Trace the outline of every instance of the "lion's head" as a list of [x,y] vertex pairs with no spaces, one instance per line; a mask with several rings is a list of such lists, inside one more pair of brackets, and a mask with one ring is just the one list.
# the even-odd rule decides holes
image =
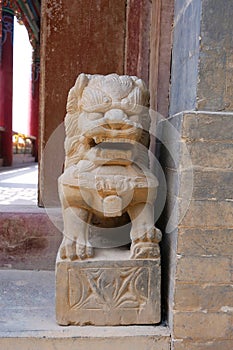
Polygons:
[[131,144],[140,143],[147,147],[149,142],[148,132],[150,120],[148,112],[149,94],[143,81],[137,77],[121,76],[114,74],[110,74],[106,76],[98,75],[89,75],[81,73],[78,77],[74,86],[69,93],[67,104],[67,114],[65,119],[66,137],[65,143],[66,159],[66,167],[79,162],[91,148],[101,143],[109,144],[112,143],[133,145]]

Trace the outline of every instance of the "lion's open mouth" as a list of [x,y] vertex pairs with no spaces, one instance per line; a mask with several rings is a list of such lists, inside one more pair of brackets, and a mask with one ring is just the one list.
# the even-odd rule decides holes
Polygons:
[[98,136],[94,137],[95,144],[106,143],[111,144],[115,143],[117,145],[114,147],[118,148],[117,144],[124,144],[128,143],[131,144],[135,144],[136,142],[136,140],[135,139],[125,138],[113,138],[102,136]]
[[126,139],[120,140],[122,139],[116,139],[118,140],[110,139],[108,142],[108,139],[99,138],[98,143],[93,147],[86,153],[85,158],[86,159],[90,160],[96,164],[101,165],[108,165],[117,164],[128,165],[132,163],[134,158],[134,147],[133,143],[136,141]]
[[93,136],[93,138],[96,144],[103,143],[113,143],[117,144],[122,143],[126,143],[135,144],[135,142],[139,141],[142,131],[142,129],[132,127],[128,129],[115,130],[111,129],[102,129],[102,132],[97,134]]
[[111,140],[110,142],[106,140],[107,141],[102,141],[102,143],[98,143],[96,146],[96,149],[108,150],[115,151],[113,150],[120,151],[126,151],[133,150],[133,147],[132,142],[128,142],[131,140],[126,140],[126,139],[122,141],[119,139],[115,142]]
[[140,140],[142,133],[143,130],[140,124],[134,124],[136,125],[131,125],[127,124],[127,126],[131,126],[124,129],[123,124],[121,129],[115,129],[107,128],[102,125],[97,125],[91,129],[86,130],[85,135],[88,138],[93,140],[93,144],[94,146],[101,143],[117,143],[115,144],[123,143],[127,143],[134,144]]

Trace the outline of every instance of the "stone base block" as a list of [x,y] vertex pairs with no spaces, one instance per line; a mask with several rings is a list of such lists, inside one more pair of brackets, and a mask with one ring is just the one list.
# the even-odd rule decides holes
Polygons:
[[155,324],[160,322],[160,282],[161,278],[160,265],[160,258],[155,259],[133,260],[129,260],[129,250],[110,249],[106,250],[98,249],[95,258],[82,261],[78,260],[74,261],[63,260],[57,259],[56,268],[56,315],[58,324],[63,325],[116,325]]
[[[56,324],[54,316],[55,303],[54,292],[54,272],[48,271],[40,271],[0,270],[0,291],[1,299],[0,328],[0,350],[97,350],[127,350],[131,349],[136,350],[170,350],[170,344],[171,338],[170,329],[163,325],[155,327],[153,325],[141,326],[97,327],[93,326],[80,327],[76,326],[63,327]],[[232,347],[219,347],[215,349],[232,350]],[[201,350],[197,347],[188,347],[183,349]]]

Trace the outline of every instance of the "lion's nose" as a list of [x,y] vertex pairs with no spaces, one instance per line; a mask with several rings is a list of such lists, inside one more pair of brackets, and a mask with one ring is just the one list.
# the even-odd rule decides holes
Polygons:
[[106,112],[104,118],[107,123],[110,127],[110,128],[115,129],[121,129],[122,126],[128,118],[127,117],[127,116],[122,110],[118,109],[113,109]]

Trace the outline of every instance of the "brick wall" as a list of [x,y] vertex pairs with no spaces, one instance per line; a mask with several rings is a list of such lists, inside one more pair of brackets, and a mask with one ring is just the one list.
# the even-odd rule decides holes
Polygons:
[[[233,247],[233,174],[232,141],[230,141],[230,134],[233,124],[233,113],[190,112],[177,115],[173,119],[180,118],[180,142],[185,144],[190,153],[193,166],[193,188],[191,200],[186,213],[178,226],[176,256],[174,264],[176,265],[174,275],[169,277],[174,278],[173,323],[173,344],[175,350],[188,349],[231,349],[233,342],[233,261],[232,257]],[[178,207],[182,206],[185,200],[184,185],[190,184],[185,176],[186,168],[181,166],[178,170],[168,166],[167,170],[179,173],[177,197],[182,200],[178,202]],[[170,184],[174,186],[177,179],[175,176]],[[180,164],[184,163],[181,156]]]
[[[175,140],[171,132],[166,135],[167,144],[176,151],[176,161],[172,160],[167,150],[161,155],[165,157],[164,168],[168,185],[168,194],[165,215],[168,219],[175,206],[177,224],[172,231],[164,234],[163,253],[170,253],[167,265],[168,279],[167,307],[170,324],[172,328],[172,350],[192,350],[196,349],[227,350],[233,349],[233,261],[232,257],[233,245],[233,122],[232,104],[233,94],[229,84],[233,76],[231,60],[233,47],[231,31],[233,11],[231,0],[216,1],[212,0],[183,1],[175,0],[175,19],[170,108],[170,122],[178,132]],[[187,166],[187,159],[192,161],[192,166]],[[184,149],[188,149],[189,155],[184,153]],[[189,190],[193,194],[188,198]],[[188,209],[184,216],[184,208]]]

